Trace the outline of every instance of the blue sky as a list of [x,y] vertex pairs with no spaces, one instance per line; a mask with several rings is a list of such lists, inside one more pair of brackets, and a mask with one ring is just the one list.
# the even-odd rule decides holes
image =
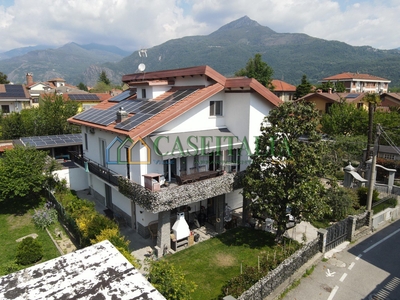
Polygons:
[[129,51],[152,47],[172,39],[195,35],[207,35],[228,23],[246,15],[260,24],[280,33],[304,33],[314,37],[330,40],[338,40],[354,46],[370,46],[380,49],[391,49],[400,47],[400,0],[259,0],[255,1],[241,0],[34,0],[0,0],[0,52],[21,47],[40,45],[61,46],[72,41],[80,44],[95,43],[113,45]]

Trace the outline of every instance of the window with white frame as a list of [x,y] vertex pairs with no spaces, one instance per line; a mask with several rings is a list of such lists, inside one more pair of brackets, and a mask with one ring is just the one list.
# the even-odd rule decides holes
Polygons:
[[383,154],[383,158],[386,159],[394,160],[395,159],[395,155],[393,154]]
[[223,114],[223,101],[210,101],[210,116],[222,116]]

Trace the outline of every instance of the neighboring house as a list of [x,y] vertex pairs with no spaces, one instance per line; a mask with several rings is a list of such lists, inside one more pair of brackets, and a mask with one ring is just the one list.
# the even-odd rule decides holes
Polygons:
[[388,92],[388,86],[391,81],[387,79],[367,74],[363,74],[346,72],[343,73],[324,78],[321,82],[324,83],[331,82],[333,83],[338,82],[342,82],[346,88],[346,92],[353,93],[384,93]]
[[186,221],[191,225],[200,212],[204,213],[217,232],[223,232],[227,207],[234,209],[242,207],[245,215],[246,205],[238,187],[238,174],[250,164],[250,154],[254,151],[256,138],[260,133],[260,125],[269,111],[283,102],[254,78],[227,78],[207,66],[180,69],[125,75],[121,80],[131,88],[119,95],[69,119],[70,123],[81,125],[83,144],[83,154],[75,153],[72,158],[85,172],[81,175],[88,180],[90,192],[112,211],[124,217],[128,224],[144,237],[150,236],[149,224],[156,224],[158,250],[162,252],[169,249],[171,228],[178,212],[185,212]]
[[27,73],[26,77],[27,85],[28,90],[33,100],[33,105],[38,107],[39,103],[39,98],[47,94],[49,95],[54,94],[63,95],[63,98],[67,100],[68,99],[79,102],[80,106],[79,112],[90,108],[96,105],[105,100],[109,99],[113,95],[110,93],[91,93],[79,89],[75,86],[67,84],[63,78],[57,78],[51,79],[46,82],[33,82],[33,76],[31,73]]
[[101,242],[59,257],[4,276],[0,278],[0,299],[7,299],[127,299],[165,300],[164,296],[153,287],[146,279],[108,240]]
[[274,79],[273,81],[272,79],[272,84],[274,87],[273,93],[283,101],[289,101],[294,100],[294,95],[296,91],[296,86],[290,84],[283,81]]
[[25,85],[17,84],[0,84],[0,97],[1,113],[8,114],[12,112],[19,112],[23,109],[30,108],[32,103],[31,99]]
[[378,157],[390,160],[400,161],[400,147],[396,147],[384,145],[379,145],[378,152]]
[[381,102],[379,106],[379,107],[390,108],[400,108],[400,93],[382,93],[384,94],[380,95]]
[[112,97],[110,93],[90,93],[80,90],[67,90],[66,93],[63,93],[63,98],[66,100],[71,100],[75,102],[79,103],[79,108],[78,112],[81,112],[91,108],[95,106],[101,102],[109,99]]
[[365,95],[364,93],[341,93],[323,92],[319,90],[314,93],[310,93],[303,97],[297,100],[304,100],[308,102],[312,102],[316,104],[316,109],[322,114],[328,112],[330,106],[336,103],[340,103],[344,101],[347,103],[351,103],[355,105],[360,108],[365,106],[363,99]]

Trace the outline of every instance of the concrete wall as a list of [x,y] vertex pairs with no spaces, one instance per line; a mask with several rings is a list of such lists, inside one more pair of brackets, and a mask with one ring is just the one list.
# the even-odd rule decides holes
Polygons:
[[67,185],[70,189],[78,191],[81,190],[88,188],[88,174],[81,168],[76,167],[78,168],[71,168],[59,170],[53,173],[57,174],[59,179],[64,179],[67,181]]

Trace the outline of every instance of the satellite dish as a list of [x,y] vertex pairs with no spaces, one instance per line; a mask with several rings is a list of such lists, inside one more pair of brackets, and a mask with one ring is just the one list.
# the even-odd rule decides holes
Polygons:
[[140,63],[138,67],[139,71],[143,72],[145,69],[146,68],[145,64],[141,63],[141,65]]

